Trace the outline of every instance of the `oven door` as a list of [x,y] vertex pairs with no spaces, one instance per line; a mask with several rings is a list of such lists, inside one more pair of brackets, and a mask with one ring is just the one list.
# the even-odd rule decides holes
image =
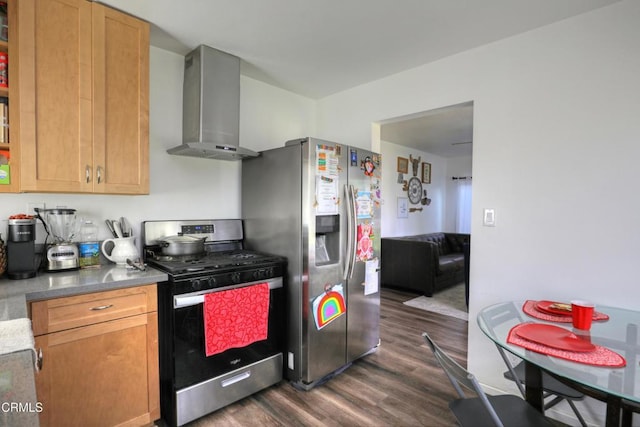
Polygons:
[[[275,278],[198,292],[174,296],[174,359],[175,390],[180,390],[254,363],[283,352],[284,326],[284,303],[283,278]],[[241,348],[232,348],[220,353],[207,357],[205,353],[205,338],[203,314],[205,294],[249,286],[266,282],[269,286],[270,292],[269,304],[268,335],[266,340],[259,341]]]

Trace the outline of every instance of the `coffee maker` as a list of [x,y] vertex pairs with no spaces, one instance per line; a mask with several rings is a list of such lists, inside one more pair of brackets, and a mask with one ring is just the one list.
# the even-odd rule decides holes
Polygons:
[[9,219],[8,226],[7,255],[7,277],[10,279],[25,279],[35,277],[37,272],[37,268],[35,248],[35,240],[36,236],[35,229],[36,221],[32,218],[28,219]]
[[36,209],[38,218],[42,221],[48,236],[53,238],[53,243],[47,245],[46,254],[47,262],[45,268],[48,271],[57,271],[70,270],[79,268],[79,252],[76,244],[72,242],[78,231],[78,223],[75,209],[61,208],[54,209]]

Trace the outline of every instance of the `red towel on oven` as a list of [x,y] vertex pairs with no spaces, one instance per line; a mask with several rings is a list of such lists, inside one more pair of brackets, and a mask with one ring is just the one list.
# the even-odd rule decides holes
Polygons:
[[209,356],[222,352],[230,348],[239,348],[267,338],[268,329],[269,295],[269,287],[267,283],[255,285],[224,291],[210,293],[205,295],[204,308],[205,354]]

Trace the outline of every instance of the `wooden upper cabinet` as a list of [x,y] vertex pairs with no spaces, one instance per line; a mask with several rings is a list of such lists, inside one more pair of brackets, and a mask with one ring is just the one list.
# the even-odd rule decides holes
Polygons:
[[91,3],[81,0],[22,0],[18,2],[19,8],[19,53],[20,141],[21,191],[92,191],[92,182],[86,183],[84,166],[92,164],[92,146],[91,137],[92,125],[91,26]]
[[119,194],[145,194],[149,192],[148,171],[148,127],[149,27],[147,23],[99,4],[83,0],[20,0],[18,12],[18,30],[20,182],[20,191],[110,193]]
[[93,84],[94,103],[93,132],[95,173],[101,177],[95,184],[96,191],[104,193],[145,194],[149,192],[149,116],[148,112],[149,96],[149,24],[140,20],[93,2]]

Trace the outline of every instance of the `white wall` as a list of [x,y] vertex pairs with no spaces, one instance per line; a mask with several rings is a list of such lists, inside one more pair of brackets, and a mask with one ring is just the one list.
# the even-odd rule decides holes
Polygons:
[[[0,194],[0,233],[5,234],[8,215],[26,211],[28,202],[45,202],[47,207],[65,206],[77,209],[79,215],[87,216],[98,222],[100,239],[109,236],[103,219],[126,216],[133,225],[138,236],[141,221],[154,219],[203,218],[240,218],[240,194],[241,162],[219,161],[167,155],[166,149],[180,144],[182,135],[182,93],[183,57],[168,51],[152,47],[150,58],[150,194],[143,196],[78,195],[70,194]],[[240,144],[256,151],[283,145],[286,140],[314,133],[314,117],[315,101],[241,76],[241,107]],[[39,242],[44,240],[44,231],[39,227],[37,233]]]
[[[444,227],[446,216],[446,195],[444,190],[446,185],[446,159],[428,153],[398,145],[387,141],[381,141],[382,169],[382,192],[383,198],[381,236],[386,237],[402,236],[444,231]],[[397,199],[400,197],[408,199],[407,192],[403,190],[403,185],[398,183],[397,158],[402,157],[408,159],[410,155],[432,165],[431,184],[422,183],[423,189],[427,189],[427,197],[431,199],[431,205],[414,205],[407,201],[409,208],[422,208],[422,211],[410,212],[407,218],[398,218],[397,211]],[[407,180],[413,176],[411,167],[409,163],[409,173],[404,175],[404,180]],[[421,174],[421,165],[418,171],[418,178]]]
[[241,75],[240,141],[242,146],[258,151],[283,146],[287,140],[310,136],[315,136],[315,101]]
[[[568,299],[579,296],[603,304],[637,308],[637,260],[640,250],[639,200],[634,189],[640,155],[640,78],[640,1],[624,0],[616,4],[339,93],[319,101],[318,126],[319,136],[354,145],[370,139],[371,122],[473,100],[474,108],[473,200],[470,319],[474,319],[479,309],[495,302],[514,299]],[[504,365],[492,345],[473,321],[469,322],[469,366],[485,384],[501,387]],[[498,226],[491,228],[481,226],[482,208],[495,208]]]

